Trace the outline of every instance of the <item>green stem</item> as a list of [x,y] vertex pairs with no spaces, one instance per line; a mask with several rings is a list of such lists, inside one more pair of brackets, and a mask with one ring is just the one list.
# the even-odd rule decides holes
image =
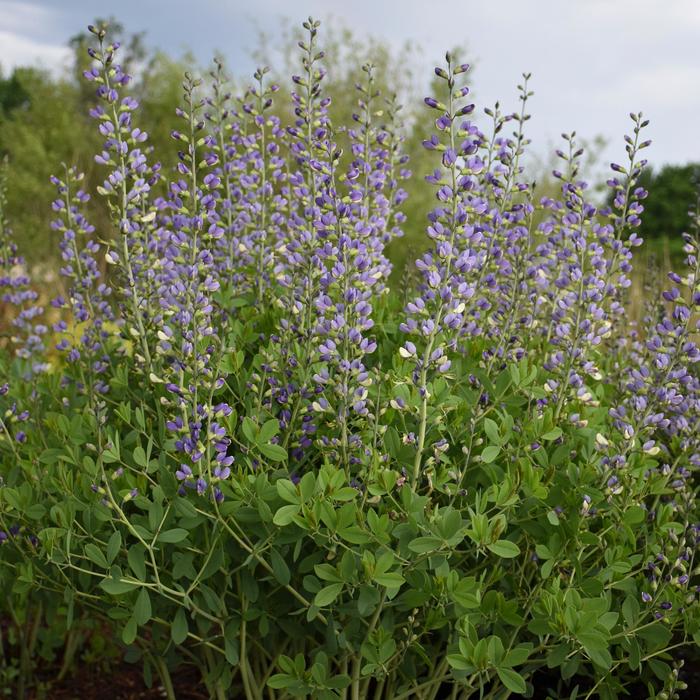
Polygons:
[[361,655],[358,655],[353,658],[352,669],[351,700],[360,700],[360,685],[361,663]]
[[155,656],[154,659],[158,674],[166,694],[167,700],[176,700],[176,697],[170,673],[165,659],[161,656]]

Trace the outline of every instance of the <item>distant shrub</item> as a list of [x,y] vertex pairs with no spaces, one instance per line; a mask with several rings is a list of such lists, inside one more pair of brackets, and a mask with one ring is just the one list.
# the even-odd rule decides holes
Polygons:
[[656,171],[647,168],[640,176],[640,184],[651,193],[645,204],[645,214],[640,229],[641,234],[646,238],[666,236],[680,241],[681,235],[687,228],[689,210],[693,210],[697,201],[698,186],[700,185],[700,164],[666,165]]
[[86,78],[97,86],[98,105],[91,111],[105,144],[96,159],[106,172],[98,193],[109,205],[114,231],[96,231],[83,212],[89,197],[72,167],[53,178],[58,194],[53,206],[68,293],[53,301],[54,325],[44,330],[23,277],[2,215],[4,301],[19,303],[25,320],[13,336],[21,351],[4,372],[0,505],[0,584],[16,618],[47,621],[46,654],[88,618],[108,624],[150,681],[156,673],[173,699],[170,671],[188,663],[197,666],[213,698],[390,698],[615,697],[644,688],[668,697],[683,686],[673,652],[700,641],[698,602],[698,349],[692,336],[700,299],[697,227],[686,239],[688,270],[650,307],[644,330],[625,324],[625,298],[646,192],[639,185],[644,119],[633,113],[625,166],[613,164],[611,207],[597,212],[578,173],[581,152],[573,134],[565,136],[558,199],[543,199],[544,223],[533,229],[534,193],[523,174],[529,76],[523,76],[517,113],[486,109],[488,130],[473,119],[463,65],[450,56],[435,72],[444,89],[425,101],[436,119],[424,145],[435,154],[435,170],[425,179],[437,198],[426,229],[432,249],[419,259],[401,294],[388,294],[386,244],[401,236],[406,167],[398,105],[377,94],[371,65],[358,78],[356,115],[345,128],[350,151],[342,153],[328,111],[317,23],[309,19],[291,94],[295,118],[289,126],[270,114],[279,90],[259,68],[247,93],[234,99],[218,64],[206,84],[187,75],[176,128],[177,172],[163,173],[138,124],[138,107],[103,29],[91,28],[97,42]]

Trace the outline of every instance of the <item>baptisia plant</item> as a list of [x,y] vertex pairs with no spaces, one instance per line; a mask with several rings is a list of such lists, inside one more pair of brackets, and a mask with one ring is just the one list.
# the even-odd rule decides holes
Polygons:
[[[35,303],[38,299],[38,295],[31,285],[31,280],[24,270],[25,261],[18,253],[6,211],[7,175],[7,163],[4,159],[0,164],[0,286],[2,290],[2,303],[8,307],[16,307],[17,311],[10,324],[17,330],[12,334],[10,340],[17,355],[25,359],[39,356],[43,350],[42,336],[46,331],[46,326],[37,322],[44,310]],[[42,366],[34,368],[40,371]]]
[[258,68],[252,85],[236,98],[219,61],[206,82],[187,74],[172,131],[178,166],[164,173],[139,124],[139,107],[104,28],[97,28],[87,78],[98,86],[94,115],[105,146],[96,159],[107,175],[98,190],[111,215],[111,230],[96,230],[86,219],[82,175],[72,166],[59,172],[55,208],[65,290],[43,315],[20,264],[0,202],[3,301],[21,307],[3,363],[0,483],[0,582],[22,651],[20,695],[31,681],[32,655],[64,652],[64,676],[84,648],[90,627],[110,630],[118,651],[175,699],[174,673],[194,666],[212,698],[384,698],[388,699],[671,696],[685,687],[681,656],[700,641],[697,470],[700,461],[697,320],[700,303],[697,226],[686,237],[687,266],[636,328],[624,316],[645,192],[638,186],[645,119],[634,113],[626,165],[612,165],[612,207],[599,209],[580,173],[582,149],[567,135],[558,196],[541,197],[526,176],[529,75],[523,76],[514,113],[496,105],[481,112],[466,100],[468,67],[450,53],[436,70],[438,95],[427,97],[425,146],[436,158],[427,182],[436,199],[410,289],[394,290],[387,244],[403,234],[406,167],[399,103],[379,90],[376,69],[368,62],[357,77],[357,108],[350,124],[335,124],[317,21],[308,19],[299,45],[302,71],[292,78],[291,99]]

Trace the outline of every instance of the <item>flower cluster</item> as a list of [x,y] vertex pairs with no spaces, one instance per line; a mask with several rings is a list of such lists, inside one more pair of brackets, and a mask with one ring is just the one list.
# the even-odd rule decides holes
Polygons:
[[[698,221],[696,213],[693,234],[685,234],[687,274],[683,277],[673,272],[669,274],[674,286],[663,292],[663,298],[669,307],[668,311],[662,309],[660,318],[650,317],[645,339],[632,344],[632,362],[623,371],[618,392],[618,403],[609,410],[614,427],[621,433],[625,441],[623,449],[606,455],[604,459],[608,486],[620,492],[632,477],[628,468],[631,457],[636,454],[658,455],[663,462],[661,466],[650,469],[646,476],[652,481],[657,478],[674,493],[675,505],[686,511],[691,507],[685,500],[693,494],[690,479],[700,463],[700,439],[697,434],[700,423],[700,380],[696,369],[700,361],[700,353],[695,336],[700,326],[697,315],[700,310],[700,245]],[[668,446],[670,439],[676,443],[682,457],[671,461]],[[679,290],[686,287],[686,295]]]
[[[358,128],[349,131],[353,159],[344,173],[339,166],[341,153],[329,115],[330,98],[324,97],[321,86],[325,73],[320,64],[324,54],[316,48],[318,22],[306,21],[307,42],[301,42],[303,74],[292,78],[298,89],[292,96],[295,107],[295,124],[287,129],[290,156],[296,161],[296,170],[289,169],[280,190],[276,274],[283,291],[281,302],[285,312],[278,331],[272,337],[273,345],[263,368],[271,389],[271,402],[279,407],[279,422],[295,458],[301,458],[321,425],[319,444],[339,455],[345,465],[360,461],[364,446],[352,423],[366,423],[370,416],[369,391],[372,381],[364,360],[375,351],[376,343],[368,333],[372,327],[372,298],[383,291],[391,268],[384,254],[385,245],[400,234],[401,213],[396,209],[406,197],[397,182],[408,175],[397,129],[398,105],[390,100],[389,124],[380,124],[374,104],[378,98],[371,66],[365,65],[366,83],[358,85]],[[280,218],[284,204],[290,209],[286,220]]]
[[46,366],[39,359],[44,347],[42,337],[47,330],[46,326],[38,322],[43,310],[36,302],[39,294],[31,287],[31,280],[24,270],[24,260],[18,253],[6,212],[6,164],[0,161],[0,299],[2,303],[13,307],[17,310],[11,324],[16,330],[12,335],[11,340],[18,356],[27,359],[33,358],[32,371],[40,371]]
[[546,281],[537,292],[547,299],[538,309],[550,321],[543,326],[551,349],[545,366],[552,375],[546,386],[557,417],[566,405],[575,416],[578,402],[585,404],[596,401],[587,380],[599,380],[601,376],[598,364],[599,349],[610,336],[613,322],[623,309],[620,294],[629,284],[631,248],[642,242],[635,233],[627,234],[640,223],[639,215],[643,208],[639,202],[646,192],[634,186],[646,161],[637,161],[638,153],[651,142],[639,142],[640,132],[648,122],[642,121],[641,115],[632,115],[635,138],[626,137],[629,162],[628,169],[613,163],[613,172],[624,174],[623,180],[612,178],[609,184],[616,191],[614,211],[608,214],[608,223],[600,222],[596,208],[586,197],[587,184],[579,178],[580,160],[583,150],[576,145],[575,134],[564,135],[568,149],[556,152],[566,165],[565,172],[555,171],[555,176],[562,180],[562,201],[547,200],[544,204],[553,213],[539,228],[547,237],[547,241],[538,247],[536,267],[538,278]]
[[55,334],[62,336],[56,348],[65,353],[69,363],[81,366],[79,373],[84,389],[89,395],[107,393],[108,387],[101,377],[110,365],[108,350],[104,347],[110,332],[107,327],[115,319],[109,298],[111,290],[101,279],[97,257],[100,252],[100,244],[89,238],[94,232],[94,227],[87,220],[81,209],[89,200],[89,195],[79,187],[84,175],[73,168],[66,168],[64,178],[51,177],[59,196],[51,205],[57,217],[52,223],[52,229],[62,234],[60,249],[64,264],[60,273],[70,281],[66,299],[62,294],[52,301],[53,308],[69,310],[73,325],[71,329],[63,318],[52,326]]
[[222,495],[217,483],[229,476],[233,458],[227,454],[229,440],[220,422],[232,412],[226,403],[214,404],[214,392],[222,387],[224,381],[217,373],[223,350],[215,319],[214,295],[220,288],[220,271],[215,263],[215,252],[226,232],[216,211],[217,177],[211,177],[210,167],[217,163],[217,155],[211,154],[200,161],[201,146],[212,146],[213,136],[202,136],[205,124],[200,115],[206,101],[196,95],[201,82],[187,75],[184,85],[184,108],[178,110],[178,116],[187,124],[182,131],[174,130],[171,136],[182,145],[177,171],[181,178],[169,184],[169,197],[164,210],[169,212],[159,232],[163,245],[158,288],[162,318],[158,332],[157,352],[163,359],[162,375],[156,381],[163,382],[168,394],[163,403],[175,410],[176,416],[167,422],[183,460],[175,475],[185,488],[193,488],[202,495],[212,486],[214,497],[220,500]]
[[101,102],[89,112],[98,122],[99,133],[105,138],[103,151],[95,157],[97,163],[109,168],[109,175],[97,192],[107,199],[119,237],[115,247],[107,253],[107,261],[115,266],[124,278],[119,283],[124,292],[123,318],[127,337],[137,341],[140,352],[140,361],[150,368],[151,354],[146,333],[155,303],[158,240],[156,234],[156,210],[149,205],[149,192],[159,179],[160,164],[150,165],[144,147],[148,134],[133,124],[133,115],[140,105],[131,95],[121,96],[120,90],[129,85],[131,78],[115,60],[120,47],[118,42],[105,45],[106,29],[89,26],[90,31],[98,38],[98,48],[90,48],[89,53],[95,65],[83,75],[89,81],[98,84],[97,95]]
[[469,87],[457,85],[458,76],[466,72],[470,66],[456,63],[449,52],[446,56],[447,69],[436,67],[435,74],[446,83],[448,95],[446,104],[432,97],[425,98],[426,105],[440,113],[435,123],[438,132],[425,141],[424,146],[441,154],[442,169],[425,179],[437,187],[438,205],[431,213],[427,232],[434,248],[416,262],[423,278],[421,294],[406,306],[406,318],[399,327],[409,337],[400,350],[401,356],[409,360],[413,366],[412,377],[420,395],[419,423],[413,476],[416,481],[420,476],[422,454],[425,444],[428,404],[430,396],[428,381],[431,373],[448,373],[452,363],[449,355],[456,351],[465,323],[467,305],[475,294],[480,273],[485,261],[482,227],[476,223],[489,206],[478,185],[479,177],[487,166],[480,154],[485,137],[474,123],[461,119],[474,111],[474,104],[462,104],[469,93]]
[[231,184],[236,183],[228,196],[232,198],[232,209],[235,214],[232,232],[230,262],[239,273],[233,278],[238,282],[237,292],[248,292],[251,285],[258,304],[272,301],[269,293],[274,281],[277,257],[276,251],[280,232],[283,228],[287,201],[279,192],[286,175],[286,165],[281,153],[284,134],[279,117],[272,113],[274,95],[280,87],[266,83],[267,67],[257,68],[254,75],[255,83],[239,101],[239,106],[235,114],[236,119],[231,125],[232,136],[229,150],[233,151],[230,172]]

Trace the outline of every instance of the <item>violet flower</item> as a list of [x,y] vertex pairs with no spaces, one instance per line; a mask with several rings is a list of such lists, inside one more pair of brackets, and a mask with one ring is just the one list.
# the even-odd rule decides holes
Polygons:
[[13,332],[10,339],[17,355],[28,362],[30,374],[44,371],[48,365],[41,357],[44,350],[43,337],[48,329],[40,320],[44,309],[37,305],[38,294],[31,286],[31,280],[25,269],[25,261],[18,253],[6,212],[7,166],[6,161],[0,161],[0,301],[15,307],[17,311],[12,320]]
[[75,169],[66,167],[63,179],[52,177],[58,196],[51,207],[58,217],[51,224],[52,229],[64,235],[60,246],[63,263],[61,274],[70,281],[66,300],[62,294],[51,303],[53,307],[68,309],[71,315],[71,328],[64,319],[54,324],[53,331],[63,337],[57,347],[65,353],[69,364],[77,366],[74,380],[87,383],[83,388],[89,397],[108,392],[108,386],[100,376],[110,367],[109,350],[105,345],[110,333],[106,326],[115,321],[109,298],[111,293],[110,287],[101,280],[97,257],[101,247],[93,238],[94,228],[88,221],[82,211],[90,197],[80,186],[84,176]]

